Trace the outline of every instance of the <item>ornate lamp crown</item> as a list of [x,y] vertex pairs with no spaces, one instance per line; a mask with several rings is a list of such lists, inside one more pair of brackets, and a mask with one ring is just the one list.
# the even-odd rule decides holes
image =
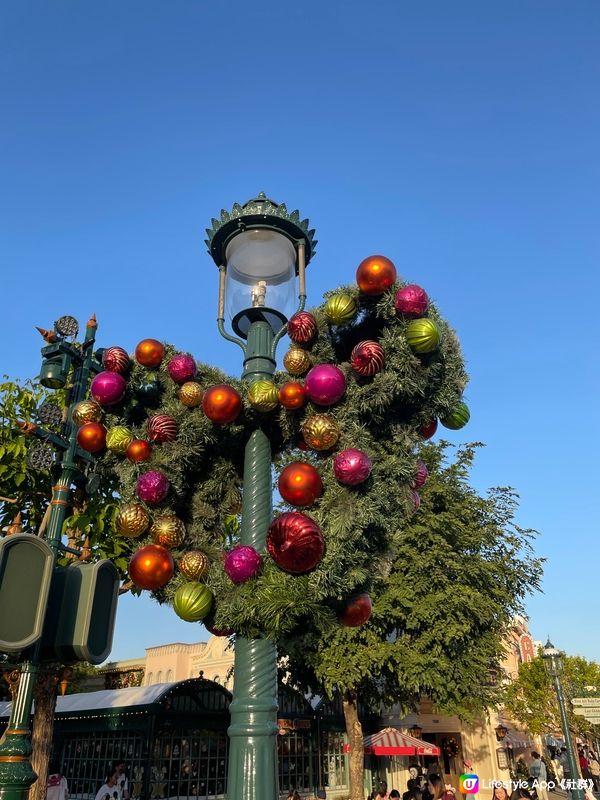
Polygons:
[[301,220],[299,210],[288,212],[285,204],[278,204],[266,197],[263,191],[257,197],[249,200],[243,205],[235,203],[230,213],[221,209],[220,219],[211,219],[212,227],[206,229],[207,237],[206,244],[210,255],[218,266],[225,264],[225,249],[232,236],[248,228],[265,228],[275,230],[287,236],[293,241],[304,240],[306,265],[315,253],[317,242],[314,238],[315,230],[310,228],[308,219]]

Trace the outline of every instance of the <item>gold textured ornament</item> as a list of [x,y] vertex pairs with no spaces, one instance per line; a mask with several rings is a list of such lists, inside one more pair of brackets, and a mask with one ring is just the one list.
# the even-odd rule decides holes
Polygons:
[[354,319],[358,311],[358,305],[355,299],[349,295],[343,294],[336,294],[328,299],[325,305],[325,314],[330,324],[338,326],[346,324]]
[[95,400],[83,400],[75,405],[72,414],[73,421],[79,426],[81,426],[90,422],[100,422],[102,418],[103,412],[101,407]]
[[165,514],[157,518],[154,522],[151,528],[150,533],[155,543],[166,548],[177,548],[183,543],[186,533],[186,529],[184,524],[177,516],[170,514]]
[[129,429],[124,426],[113,426],[107,430],[106,437],[106,447],[113,452],[120,454],[125,454],[129,445],[133,440],[133,435]]
[[145,532],[150,522],[150,516],[142,505],[135,503],[130,503],[120,507],[115,520],[115,527],[118,533],[131,538],[137,538]]
[[255,409],[262,412],[267,412],[276,408],[279,404],[277,388],[273,382],[265,380],[258,380],[251,385],[248,391],[248,400],[251,406]]
[[190,580],[201,580],[208,572],[210,562],[208,557],[204,552],[197,550],[193,550],[185,553],[178,562],[178,566],[183,575]]
[[198,407],[202,402],[203,392],[199,384],[192,381],[188,381],[182,385],[179,391],[179,398],[182,404],[188,407]]
[[305,443],[312,449],[319,451],[323,451],[331,449],[338,441],[340,433],[337,423],[329,416],[322,414],[318,414],[308,418],[304,424],[302,430]]
[[285,355],[283,359],[283,365],[289,374],[296,376],[304,374],[311,367],[311,360],[308,352],[299,347],[291,347]]

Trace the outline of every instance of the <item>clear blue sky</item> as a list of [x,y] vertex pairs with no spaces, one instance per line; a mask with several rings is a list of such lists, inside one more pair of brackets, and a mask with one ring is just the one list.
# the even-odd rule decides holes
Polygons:
[[[470,372],[471,425],[451,438],[486,441],[475,475],[476,486],[513,485],[521,493],[520,524],[542,531],[536,548],[548,558],[543,594],[528,603],[534,637],[551,636],[558,647],[600,660],[598,574],[598,293],[600,149],[600,5],[594,0],[433,1],[208,3],[202,0],[103,2],[3,3],[0,19],[0,267],[2,295],[0,372],[26,377],[38,373],[40,339],[32,326],[50,326],[59,315],[99,316],[99,343],[133,348],[142,337],[161,337],[235,374],[240,371],[238,349],[220,340],[214,325],[217,273],[203,246],[204,229],[219,211],[262,191],[309,216],[318,230],[319,250],[308,271],[310,300],[317,304],[324,290],[352,280],[359,260],[375,251],[393,258],[401,276],[424,285],[460,334]],[[187,625],[149,601],[124,598],[118,616],[114,658],[134,657],[152,644],[203,639],[204,627]]]

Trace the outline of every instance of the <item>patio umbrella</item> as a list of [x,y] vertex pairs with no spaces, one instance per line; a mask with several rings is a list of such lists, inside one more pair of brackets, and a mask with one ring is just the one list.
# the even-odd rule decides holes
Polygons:
[[[419,755],[434,756],[439,756],[441,752],[439,747],[411,736],[391,727],[388,727],[378,732],[364,737],[364,753],[379,756]],[[343,752],[349,752],[349,745],[344,745]]]

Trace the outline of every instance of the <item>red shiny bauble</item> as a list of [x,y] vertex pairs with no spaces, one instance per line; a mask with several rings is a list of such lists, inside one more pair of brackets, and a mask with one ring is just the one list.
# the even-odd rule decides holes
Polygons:
[[420,427],[419,431],[421,435],[424,439],[429,439],[436,433],[438,425],[437,419],[434,419],[429,422],[424,424]]
[[158,367],[161,363],[165,354],[165,348],[158,340],[149,338],[140,341],[135,350],[135,357],[138,363],[148,368],[153,369]]
[[299,506],[305,506],[310,505],[322,494],[323,486],[319,473],[312,465],[304,462],[294,462],[286,467],[279,476],[278,485],[279,491],[283,499],[292,505]]
[[321,531],[317,524],[309,517],[299,512],[287,512],[276,517],[269,527],[267,534],[267,550],[279,568],[290,573],[301,574],[311,571],[321,560],[325,547],[324,539]]
[[428,296],[423,288],[415,284],[410,284],[397,290],[394,303],[396,312],[408,318],[417,318],[422,316],[426,313],[429,302]]
[[304,386],[298,382],[290,381],[282,385],[278,393],[278,398],[281,405],[288,410],[295,410],[300,408],[306,403],[306,392]]
[[134,553],[129,562],[129,575],[134,584],[142,589],[154,590],[166,585],[173,575],[175,566],[171,553],[165,548],[159,545],[149,544]]
[[351,366],[355,372],[364,377],[369,377],[375,375],[383,369],[385,362],[384,352],[380,344],[373,340],[366,340],[359,343],[353,348],[350,359]]
[[77,434],[77,444],[84,450],[91,453],[95,453],[103,449],[106,445],[106,436],[107,432],[105,427],[101,423],[95,422],[89,422],[80,427]]
[[123,348],[116,346],[105,349],[102,356],[102,363],[106,371],[116,372],[120,374],[126,373],[130,365],[129,357],[126,351]]
[[311,313],[302,311],[293,315],[288,322],[288,335],[293,342],[299,344],[305,344],[311,341],[317,333],[317,324],[315,318]]
[[152,448],[148,441],[138,439],[134,439],[128,446],[126,452],[126,457],[133,462],[142,462],[147,461],[151,456],[152,452]]
[[370,596],[366,593],[361,593],[351,598],[346,602],[344,607],[340,614],[339,618],[342,625],[349,627],[358,627],[367,622],[371,615],[372,611],[372,602]]
[[174,441],[177,437],[178,430],[178,426],[175,420],[171,417],[161,413],[150,418],[147,423],[147,431],[148,437],[151,441],[161,443]]
[[380,255],[374,255],[364,259],[359,265],[356,274],[356,278],[360,291],[364,294],[371,296],[380,296],[395,283],[397,276],[396,269],[392,261],[385,257]]
[[202,402],[202,407],[205,414],[212,422],[219,424],[225,424],[230,423],[236,419],[240,412],[242,407],[242,400],[240,395],[233,386],[225,384],[218,384],[208,388],[205,392]]

